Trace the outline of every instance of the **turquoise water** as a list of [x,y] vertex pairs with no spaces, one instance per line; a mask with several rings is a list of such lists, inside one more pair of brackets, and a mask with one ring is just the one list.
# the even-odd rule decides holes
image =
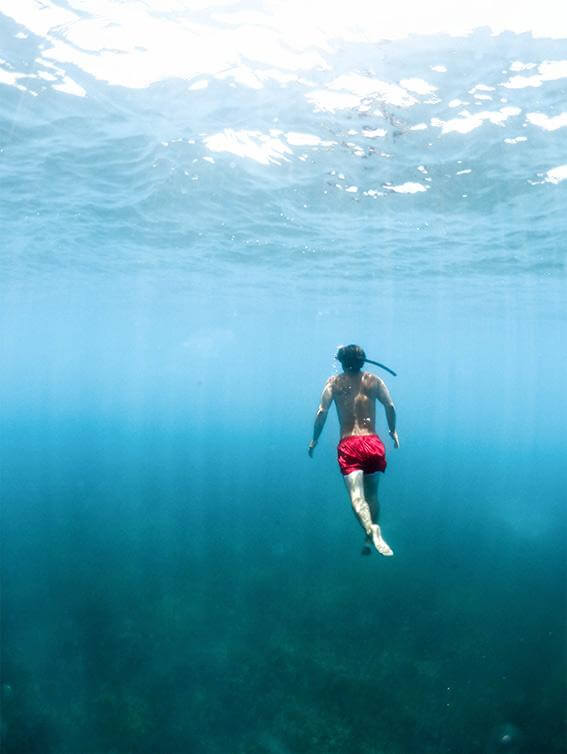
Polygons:
[[[357,1],[347,8],[268,3],[144,4],[4,1],[0,5],[1,426],[2,560],[2,751],[8,754],[470,754],[565,752],[566,653],[565,644],[565,455],[567,172],[567,31],[544,4],[530,24],[512,12],[502,21],[471,9],[468,29],[446,7],[434,22],[400,3],[386,20]],[[381,413],[377,429],[386,440],[388,468],[381,482],[382,526],[395,557],[360,557],[361,538],[336,467],[337,420],[331,415],[312,461],[306,453],[321,387],[336,368],[336,345],[352,341],[399,373],[384,376],[397,406],[400,448],[394,451]]]

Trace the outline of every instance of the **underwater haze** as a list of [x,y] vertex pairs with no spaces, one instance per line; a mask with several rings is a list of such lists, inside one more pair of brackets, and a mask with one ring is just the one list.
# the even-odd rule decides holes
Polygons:
[[[0,0],[0,244],[1,754],[566,754],[566,551],[567,15],[560,4],[460,3],[312,3],[265,1]],[[354,342],[398,376],[370,367],[389,387],[398,413],[399,450],[393,447],[380,405],[377,430],[385,441],[388,467],[380,483],[381,525],[395,557],[361,557],[362,531],[353,517],[336,461],[338,420],[331,414],[312,459],[306,454],[321,390],[337,369],[336,348]]]

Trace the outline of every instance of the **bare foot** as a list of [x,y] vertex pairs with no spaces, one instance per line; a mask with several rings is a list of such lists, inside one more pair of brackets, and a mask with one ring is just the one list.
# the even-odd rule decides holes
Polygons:
[[373,543],[379,553],[384,556],[391,556],[394,554],[393,551],[382,537],[380,528],[377,524],[373,524],[372,527],[373,532],[372,537]]

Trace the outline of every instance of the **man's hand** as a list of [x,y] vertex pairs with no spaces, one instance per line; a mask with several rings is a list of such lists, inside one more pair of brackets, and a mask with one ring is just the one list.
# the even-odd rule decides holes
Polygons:
[[389,432],[391,438],[392,438],[394,445],[395,448],[399,448],[399,441],[397,431],[394,430]]
[[309,444],[308,449],[308,453],[309,457],[313,458],[313,453],[317,443],[316,441],[311,441]]

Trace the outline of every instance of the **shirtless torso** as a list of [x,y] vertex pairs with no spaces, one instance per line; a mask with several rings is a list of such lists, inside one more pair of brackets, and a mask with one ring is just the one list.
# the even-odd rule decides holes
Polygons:
[[316,418],[314,440],[315,444],[325,421],[330,404],[334,401],[336,406],[340,429],[341,438],[352,436],[375,434],[376,412],[376,399],[384,405],[391,436],[397,446],[397,438],[395,430],[395,412],[393,402],[385,383],[377,376],[367,372],[359,372],[355,373],[343,372],[342,374],[331,376],[324,387]]
[[377,399],[386,406],[392,403],[388,390],[383,381],[373,374],[365,372],[361,372],[353,374],[345,373],[330,378],[328,382],[337,411],[341,438],[354,435],[376,434],[376,403]]

